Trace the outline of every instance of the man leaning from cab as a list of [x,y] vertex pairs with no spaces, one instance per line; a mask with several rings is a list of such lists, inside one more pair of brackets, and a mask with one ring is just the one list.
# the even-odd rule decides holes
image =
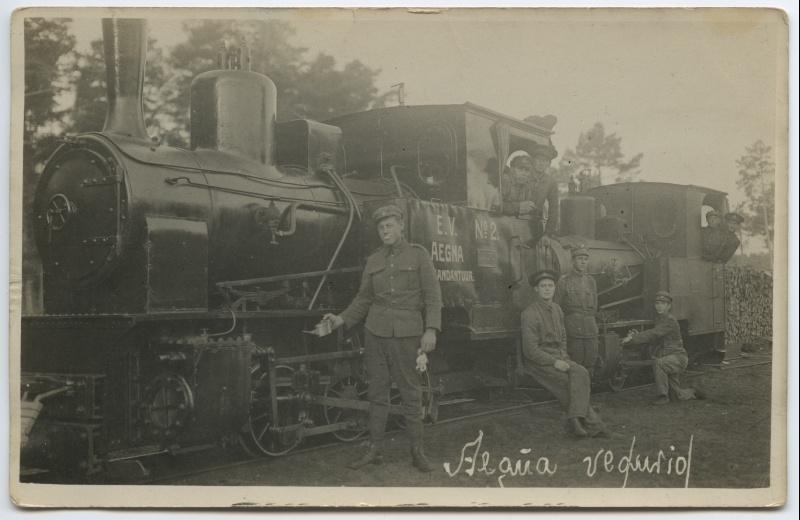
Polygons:
[[509,155],[507,162],[510,171],[503,174],[502,182],[502,212],[507,215],[512,215],[531,219],[534,243],[540,241],[545,247],[549,247],[551,238],[555,235],[558,223],[559,205],[559,194],[557,181],[547,173],[551,161],[558,155],[554,147],[534,144],[532,155],[520,149]]

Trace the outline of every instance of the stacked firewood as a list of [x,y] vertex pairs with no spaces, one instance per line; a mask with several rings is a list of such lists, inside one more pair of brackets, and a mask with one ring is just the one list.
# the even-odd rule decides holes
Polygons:
[[725,338],[726,342],[741,342],[744,350],[755,350],[772,342],[772,317],[773,280],[771,274],[748,267],[742,266],[726,266],[725,271],[725,282],[727,303],[726,330]]

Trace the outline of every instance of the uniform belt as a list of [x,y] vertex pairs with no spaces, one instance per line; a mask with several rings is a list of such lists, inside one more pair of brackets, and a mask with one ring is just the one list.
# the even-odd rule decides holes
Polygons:
[[393,301],[376,300],[374,303],[375,306],[391,309],[404,310],[417,311],[421,311],[422,307],[420,304],[408,303]]
[[560,350],[561,346],[561,344],[560,343],[546,342],[541,342],[543,343],[539,343],[539,347],[542,348],[548,347],[556,350]]
[[655,357],[664,357],[668,355],[676,354],[681,353],[686,354],[685,349],[682,343],[674,342],[666,345],[662,345],[656,350]]

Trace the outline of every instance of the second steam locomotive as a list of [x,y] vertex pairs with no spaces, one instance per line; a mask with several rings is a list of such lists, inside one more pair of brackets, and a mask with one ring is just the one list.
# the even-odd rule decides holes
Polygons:
[[434,420],[442,396],[511,389],[520,382],[514,372],[519,340],[519,314],[533,296],[526,276],[543,267],[569,272],[571,247],[591,248],[590,274],[597,280],[600,352],[596,379],[618,390],[630,374],[650,363],[647,349],[620,346],[620,333],[653,323],[648,303],[660,289],[671,292],[687,349],[693,358],[724,351],[725,311],[723,265],[701,260],[700,224],[704,210],[727,211],[726,193],[700,187],[644,182],[599,186],[561,199],[559,235],[546,247],[536,240],[535,221],[501,214],[497,195],[506,158],[512,151],[551,145],[553,118],[514,119],[472,104],[384,108],[343,116],[325,124],[308,120],[276,123],[276,88],[269,78],[249,70],[247,51],[220,52],[220,69],[198,75],[191,86],[191,146],[189,151],[165,146],[147,136],[142,112],[146,27],[143,20],[103,20],[108,108],[104,130],[68,138],[46,162],[32,209],[44,276],[44,315],[23,317],[21,358],[23,409],[32,411],[24,422],[23,464],[98,472],[108,463],[164,452],[178,453],[221,445],[240,445],[254,456],[284,454],[309,436],[328,434],[350,441],[364,433],[369,379],[363,367],[359,330],[324,335],[309,333],[324,313],[340,311],[356,292],[365,257],[379,244],[368,215],[388,202],[404,209],[407,240],[425,246],[435,263],[443,297],[443,329],[424,380],[426,414]]

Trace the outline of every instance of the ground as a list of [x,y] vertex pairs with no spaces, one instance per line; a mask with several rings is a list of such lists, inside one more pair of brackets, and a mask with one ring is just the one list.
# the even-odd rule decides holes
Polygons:
[[[550,487],[631,487],[754,488],[769,486],[771,363],[713,372],[692,379],[706,392],[706,399],[655,406],[650,405],[652,386],[592,397],[614,438],[606,439],[576,439],[565,433],[563,412],[553,403],[509,413],[430,427],[425,432],[426,451],[435,466],[435,472],[423,475],[411,467],[406,434],[400,431],[386,438],[384,465],[371,465],[354,472],[345,465],[364,451],[364,443],[346,444],[177,479],[169,483],[184,485],[309,486]],[[769,356],[755,354],[749,363],[768,361]]]

